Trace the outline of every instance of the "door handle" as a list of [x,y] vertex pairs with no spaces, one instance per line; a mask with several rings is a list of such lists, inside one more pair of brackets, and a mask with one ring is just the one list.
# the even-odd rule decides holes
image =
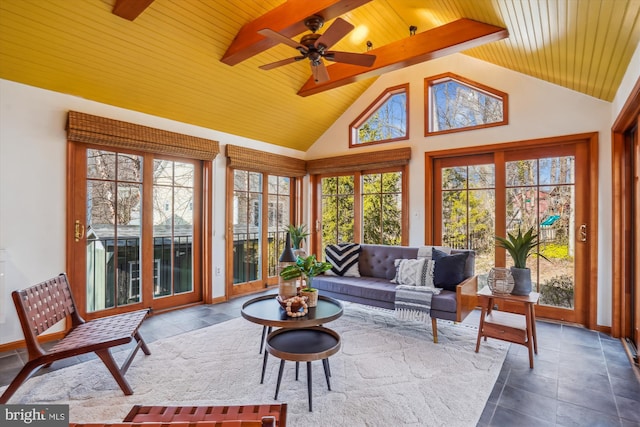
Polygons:
[[81,224],[79,220],[76,220],[75,223],[74,232],[75,242],[79,242],[84,236],[85,228],[83,224]]
[[588,241],[587,240],[587,226],[586,224],[582,224],[579,228],[579,241],[584,242]]

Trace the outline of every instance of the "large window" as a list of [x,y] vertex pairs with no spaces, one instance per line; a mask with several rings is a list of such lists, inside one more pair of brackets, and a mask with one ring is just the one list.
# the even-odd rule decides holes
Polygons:
[[450,73],[447,73],[425,79],[425,135],[433,135],[508,124],[508,94]]
[[321,177],[321,201],[322,249],[330,244],[357,242],[372,244],[400,245],[403,241],[403,234],[406,222],[406,209],[403,211],[403,195],[402,191],[405,175],[402,170],[375,172],[359,172],[347,175]]

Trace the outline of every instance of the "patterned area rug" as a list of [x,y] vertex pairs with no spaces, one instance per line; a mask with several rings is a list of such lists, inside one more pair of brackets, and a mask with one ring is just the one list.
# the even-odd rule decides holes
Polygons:
[[[439,344],[433,344],[430,324],[397,320],[392,311],[346,303],[343,317],[325,326],[340,332],[342,349],[330,358],[332,391],[327,390],[321,361],[313,362],[313,413],[308,412],[306,369],[300,369],[300,381],[295,382],[295,363],[286,363],[279,400],[288,403],[288,426],[476,426],[505,358],[508,345],[494,339],[484,343],[479,353],[474,353],[477,330],[470,326],[439,321]],[[101,362],[94,360],[30,379],[18,390],[9,403],[66,403],[70,405],[70,419],[74,422],[120,422],[133,405],[211,405],[272,403],[280,360],[270,356],[264,384],[259,384],[263,356],[258,354],[261,326],[239,318],[224,323],[151,343],[152,356],[138,354],[126,376],[134,390],[133,396],[124,396]],[[125,352],[118,352],[116,358],[125,356]]]

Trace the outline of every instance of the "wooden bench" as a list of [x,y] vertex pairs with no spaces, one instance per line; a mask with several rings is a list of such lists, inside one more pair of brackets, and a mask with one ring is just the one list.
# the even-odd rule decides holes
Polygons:
[[[148,314],[148,309],[86,321],[80,316],[76,308],[66,274],[62,273],[56,277],[25,289],[12,292],[12,296],[24,335],[28,352],[28,361],[0,397],[0,404],[5,404],[20,386],[25,381],[43,366],[49,367],[55,361],[87,353],[95,352],[111,373],[125,395],[132,395],[133,391],[124,376],[137,352],[141,348],[148,356],[150,352],[138,330],[141,324]],[[69,315],[71,319],[71,330],[49,350],[45,351],[41,346],[37,337]],[[138,342],[120,368],[111,355],[110,348],[129,343],[134,339]]]
[[261,422],[264,427],[286,427],[287,403],[279,404],[241,405],[207,406],[148,406],[134,405],[123,421],[127,423],[143,423],[147,427],[152,423],[161,424],[170,423],[172,427],[177,423],[196,423],[201,427],[203,422],[220,422],[233,421],[250,423],[251,422]]
[[274,424],[273,417],[266,417],[259,421],[240,420],[210,421],[186,422],[179,422],[165,423],[161,422],[139,423],[117,422],[119,423],[70,423],[68,427],[276,427],[276,424]]

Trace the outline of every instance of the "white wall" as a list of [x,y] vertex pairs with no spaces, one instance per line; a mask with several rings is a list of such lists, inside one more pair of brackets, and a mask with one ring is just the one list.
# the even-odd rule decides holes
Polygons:
[[[410,207],[410,245],[420,245],[424,243],[424,152],[432,151],[590,132],[599,132],[599,157],[598,280],[598,300],[597,321],[599,325],[611,325],[611,198],[611,103],[604,101],[460,54],[455,54],[383,75],[325,132],[307,152],[307,158],[319,158],[407,146],[412,147],[412,156],[409,167]],[[509,125],[436,136],[424,137],[424,78],[447,72],[451,72],[509,94]],[[410,137],[407,141],[350,149],[348,145],[348,131],[350,123],[380,95],[385,89],[403,83],[410,83]]]
[[221,153],[214,160],[213,187],[213,229],[213,267],[221,267],[222,275],[214,276],[213,295],[219,297],[225,294],[224,276],[225,232],[225,172],[226,168],[225,145],[231,144],[299,158],[305,157],[302,152],[199,127],[152,116],[0,79],[0,276],[0,306],[0,344],[24,339],[10,296],[11,291],[27,287],[65,271],[65,243],[67,236],[65,228],[66,202],[66,123],[68,110],[72,110],[219,141]]

